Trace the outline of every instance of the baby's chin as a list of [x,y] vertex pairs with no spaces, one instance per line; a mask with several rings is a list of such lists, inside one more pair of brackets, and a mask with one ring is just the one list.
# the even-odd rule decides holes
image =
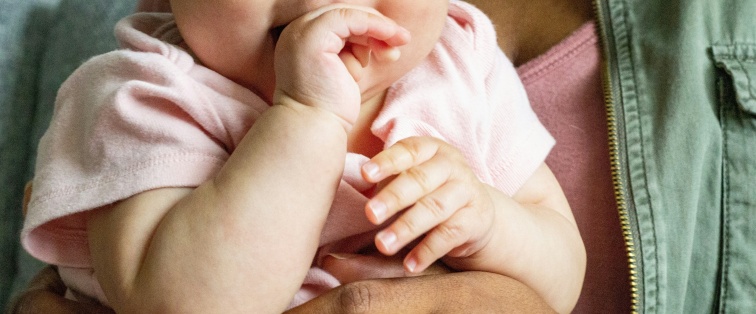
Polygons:
[[363,92],[361,93],[362,103],[363,106],[368,105],[375,103],[383,103],[383,102],[388,91],[393,84],[393,82],[387,84],[373,85],[364,90],[362,87],[364,86],[360,86]]

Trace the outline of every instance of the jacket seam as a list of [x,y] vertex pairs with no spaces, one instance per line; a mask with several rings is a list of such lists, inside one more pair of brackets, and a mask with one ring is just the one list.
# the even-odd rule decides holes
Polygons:
[[[632,30],[630,15],[630,11],[626,9],[628,7],[627,0],[621,0],[623,8],[622,11],[623,20],[621,20],[623,36],[617,40],[621,40],[623,53],[618,52],[618,57],[620,62],[620,69],[624,66],[628,68],[627,74],[620,76],[620,85],[622,89],[631,88],[635,98],[633,111],[638,116],[634,118],[637,124],[637,135],[639,154],[638,162],[642,170],[639,175],[642,180],[643,193],[646,200],[648,222],[652,231],[650,240],[652,241],[654,252],[652,257],[654,262],[653,269],[654,282],[652,286],[654,288],[653,303],[649,303],[647,300],[643,302],[644,307],[643,312],[650,305],[658,311],[660,304],[661,289],[659,285],[661,280],[659,270],[660,263],[659,258],[658,232],[656,223],[652,198],[649,187],[648,166],[646,159],[645,136],[640,105],[641,101],[637,76],[637,69],[631,42]],[[628,171],[628,177],[632,179],[633,175],[630,171],[631,165],[629,151],[627,163]],[[644,277],[648,275],[647,270],[648,266],[645,262],[643,273]],[[647,296],[648,289],[644,288],[643,295],[644,300]],[[628,133],[626,129],[625,134],[625,145],[627,145],[627,139]],[[636,216],[638,218],[638,205],[635,206]],[[638,221],[638,232],[641,233],[640,221]],[[647,287],[645,278],[638,279],[644,281],[643,286]],[[639,233],[638,237],[642,245],[642,237]],[[629,188],[634,191],[632,182]],[[628,79],[630,82],[623,82],[623,79]],[[635,203],[635,196],[632,201]],[[624,105],[625,100],[621,101]],[[646,253],[642,256],[648,256]],[[622,63],[623,60],[627,62]],[[629,87],[627,83],[631,84]]]
[[720,77],[718,81],[720,109],[720,115],[722,122],[722,132],[723,158],[722,169],[723,175],[722,182],[723,186],[722,211],[723,218],[722,233],[722,267],[720,283],[720,288],[719,313],[725,313],[727,306],[728,283],[730,264],[729,254],[730,250],[729,232],[730,220],[728,201],[730,193],[729,185],[729,170],[727,158],[728,146],[728,133],[725,116],[727,113],[727,106],[723,105],[726,100],[725,91],[725,84],[724,79]]

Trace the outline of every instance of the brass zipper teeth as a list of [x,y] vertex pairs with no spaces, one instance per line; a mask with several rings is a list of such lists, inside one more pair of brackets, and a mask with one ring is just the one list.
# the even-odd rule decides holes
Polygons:
[[614,105],[614,98],[611,78],[612,70],[609,58],[611,58],[609,46],[609,36],[612,36],[606,28],[610,27],[602,12],[600,0],[594,0],[593,5],[594,11],[600,30],[601,41],[604,58],[602,58],[602,86],[604,94],[604,99],[607,115],[608,140],[610,159],[610,166],[613,185],[628,261],[631,296],[631,309],[632,313],[637,313],[640,311],[639,306],[639,282],[636,255],[636,249],[633,237],[630,215],[626,200],[622,175],[620,152],[620,145],[618,129],[618,120]]
[[[637,266],[635,251],[635,245],[632,234],[632,229],[630,223],[630,217],[625,198],[624,191],[624,186],[622,182],[619,155],[619,141],[617,131],[617,124],[612,99],[611,92],[605,92],[605,97],[606,106],[608,119],[610,160],[612,180],[614,184],[614,192],[622,230],[628,261],[631,290],[631,304],[633,313],[639,313],[639,304]],[[609,83],[609,78],[603,80],[604,88],[607,91],[606,87]]]

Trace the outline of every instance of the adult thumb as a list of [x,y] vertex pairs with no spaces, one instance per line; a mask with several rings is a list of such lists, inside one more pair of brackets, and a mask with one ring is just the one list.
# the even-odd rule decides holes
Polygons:
[[321,267],[339,280],[342,284],[346,284],[357,281],[371,279],[393,278],[402,277],[448,273],[451,270],[440,262],[436,262],[424,272],[417,274],[413,274],[406,271],[403,265],[403,259],[399,256],[368,255],[354,254],[330,254],[324,257],[322,261]]

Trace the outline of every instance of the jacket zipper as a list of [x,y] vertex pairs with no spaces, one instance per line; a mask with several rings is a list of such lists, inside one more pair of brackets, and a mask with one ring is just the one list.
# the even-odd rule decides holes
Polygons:
[[594,11],[599,29],[602,53],[602,82],[604,94],[604,99],[607,113],[608,139],[610,158],[611,173],[617,205],[628,261],[631,296],[631,313],[638,313],[642,307],[641,296],[644,291],[640,280],[642,276],[641,257],[638,253],[640,248],[635,246],[638,242],[638,227],[634,209],[631,203],[626,201],[630,191],[626,188],[627,176],[627,170],[624,149],[620,142],[624,132],[621,105],[621,100],[615,96],[621,93],[619,82],[618,63],[617,59],[618,55],[613,29],[609,18],[610,14],[608,0],[593,0]]

